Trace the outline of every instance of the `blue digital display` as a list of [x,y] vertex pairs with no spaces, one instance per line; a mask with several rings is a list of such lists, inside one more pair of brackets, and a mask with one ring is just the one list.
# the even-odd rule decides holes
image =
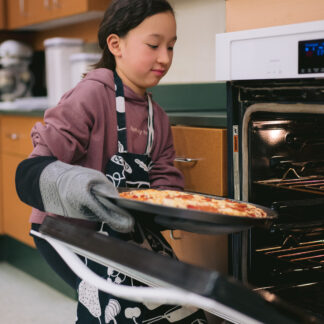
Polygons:
[[299,42],[299,51],[298,56],[299,60],[298,67],[298,74],[319,73],[324,73],[324,39],[319,39],[317,40],[308,40]]

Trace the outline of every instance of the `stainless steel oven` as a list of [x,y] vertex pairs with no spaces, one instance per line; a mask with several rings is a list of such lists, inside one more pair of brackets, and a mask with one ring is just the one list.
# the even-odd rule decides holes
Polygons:
[[298,24],[220,34],[216,36],[216,77],[218,81],[227,81],[227,90],[229,171],[228,176],[230,197],[270,207],[278,212],[278,220],[268,229],[253,228],[247,231],[231,235],[231,249],[230,264],[231,274],[238,279],[253,286],[273,292],[290,303],[324,319],[324,20]]

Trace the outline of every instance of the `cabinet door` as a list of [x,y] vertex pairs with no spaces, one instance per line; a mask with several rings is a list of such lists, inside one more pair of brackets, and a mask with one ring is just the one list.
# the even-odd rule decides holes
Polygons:
[[22,242],[31,246],[34,246],[33,240],[29,235],[30,224],[29,223],[29,218],[32,208],[21,202],[16,192],[15,185],[15,174],[18,164],[24,159],[19,156],[17,156],[6,154],[2,154],[2,174],[3,210],[3,221],[4,233]]
[[53,19],[53,12],[54,6],[52,2],[54,0],[10,0],[7,5],[8,15],[8,28],[13,29],[27,26],[39,23]]
[[8,29],[18,28],[24,26],[28,25],[29,22],[28,17],[28,4],[27,0],[9,0],[11,1],[7,1],[7,21]]
[[[221,196],[226,196],[227,192],[227,134],[225,129],[199,128],[195,127],[175,126],[172,129],[174,140],[174,144],[177,157],[182,159],[174,164],[181,170],[185,178],[185,190]],[[175,231],[165,231],[163,234],[180,260],[188,263],[218,271],[222,273],[227,273],[228,269],[228,235],[204,235],[177,230]]]
[[87,5],[88,1],[86,0],[47,0],[50,2],[49,6],[50,16],[51,14],[51,19],[55,19],[64,17],[77,14],[84,13],[87,11]]
[[8,29],[15,29],[41,23],[47,22],[53,20],[87,13],[91,11],[104,11],[112,0],[39,0],[9,0],[7,5],[8,15]]
[[91,11],[102,11],[102,12],[106,10],[111,0],[47,0],[51,2],[50,6],[52,11],[52,19],[60,18],[69,16],[79,14],[85,13]]
[[29,216],[32,208],[21,202],[17,195],[15,185],[15,175],[18,164],[29,155],[32,150],[32,145],[30,135],[31,128],[37,121],[41,121],[43,118],[12,116],[8,115],[6,116],[1,116],[1,139],[0,143],[1,149],[1,174],[2,222],[3,233],[11,236],[20,241],[29,245],[34,246],[32,238],[29,235]]
[[184,262],[217,271],[226,275],[228,271],[228,235],[204,235],[177,230],[171,231],[167,231],[163,232],[163,235],[171,246],[178,259]]
[[0,0],[0,29],[4,29],[5,27],[5,5],[4,0]]

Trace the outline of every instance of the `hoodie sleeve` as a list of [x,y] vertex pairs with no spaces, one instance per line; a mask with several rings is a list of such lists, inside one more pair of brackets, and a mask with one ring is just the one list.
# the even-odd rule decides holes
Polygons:
[[44,124],[40,123],[36,123],[31,132],[34,149],[30,157],[43,156],[54,156],[63,162],[74,164],[87,154],[91,132],[98,117],[96,116],[99,112],[104,103],[103,101],[104,85],[101,87],[90,80],[85,82],[81,82],[73,89],[64,94],[57,106],[49,109],[45,112],[44,119]]
[[154,131],[155,129],[154,147],[151,155],[153,164],[149,174],[150,178],[151,188],[183,190],[184,186],[184,178],[182,172],[174,166],[175,152],[173,144],[173,139],[171,129],[168,118],[161,107],[154,112]]

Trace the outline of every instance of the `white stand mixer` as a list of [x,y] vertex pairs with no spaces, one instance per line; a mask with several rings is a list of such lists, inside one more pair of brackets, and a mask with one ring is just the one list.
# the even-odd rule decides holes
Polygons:
[[27,97],[31,97],[31,91],[34,81],[33,75],[29,70],[29,65],[31,62],[33,51],[28,45],[14,40],[6,40],[0,44],[0,101],[13,101],[18,98]]

